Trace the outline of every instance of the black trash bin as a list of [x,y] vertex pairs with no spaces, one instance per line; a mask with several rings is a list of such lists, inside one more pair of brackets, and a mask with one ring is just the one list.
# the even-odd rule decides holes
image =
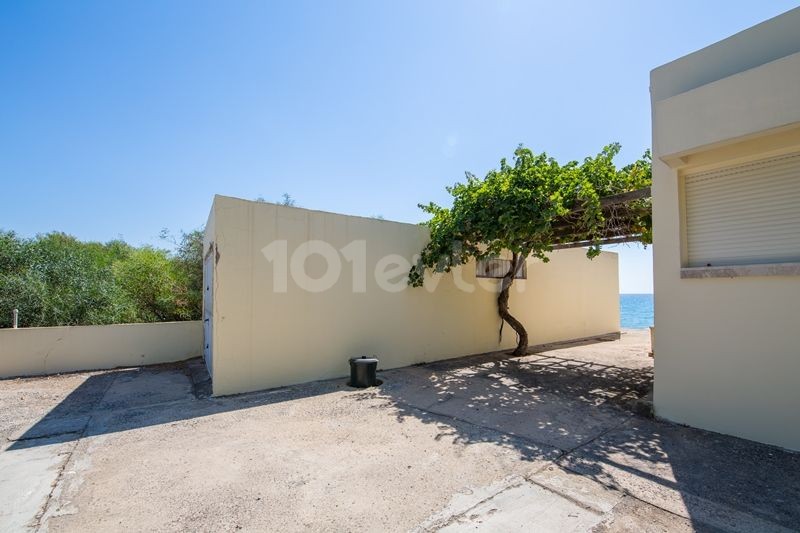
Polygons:
[[375,386],[379,383],[376,377],[376,373],[378,362],[378,358],[363,356],[361,358],[349,358],[350,368],[350,380],[349,385],[353,387],[362,388]]

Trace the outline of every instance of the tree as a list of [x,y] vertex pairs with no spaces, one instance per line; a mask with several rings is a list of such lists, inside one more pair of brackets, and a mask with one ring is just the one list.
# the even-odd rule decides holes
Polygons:
[[515,355],[522,355],[527,351],[528,337],[526,329],[508,310],[509,291],[516,273],[529,256],[548,262],[548,253],[555,248],[581,244],[587,244],[587,258],[598,256],[603,242],[619,242],[636,239],[646,243],[651,242],[651,212],[649,194],[633,194],[630,201],[624,194],[650,187],[651,167],[649,150],[641,159],[618,170],[613,161],[620,151],[620,144],[607,145],[597,156],[561,164],[544,153],[538,154],[522,146],[518,147],[510,164],[502,158],[499,169],[490,171],[482,180],[466,172],[466,181],[447,188],[453,199],[453,207],[447,208],[431,203],[418,206],[432,217],[426,224],[430,229],[430,240],[408,275],[411,286],[422,286],[426,270],[446,272],[469,261],[497,257],[504,253],[511,253],[510,268],[501,281],[497,301],[499,317],[513,328],[519,337]]
[[142,247],[132,251],[127,260],[115,263],[113,267],[114,278],[117,285],[131,301],[135,303],[136,314],[135,321],[144,322],[187,320],[192,315],[179,270],[166,251],[149,247]]
[[184,289],[188,313],[187,320],[200,320],[202,313],[203,291],[203,246],[204,232],[200,229],[182,234],[173,259],[180,277],[181,285]]
[[201,317],[203,287],[202,282],[202,230],[182,233],[177,240],[165,229],[161,237],[174,245],[174,252],[147,247],[135,248],[118,239],[105,243],[80,241],[69,235],[56,232],[23,239],[13,232],[0,230],[0,327],[11,327],[12,309],[19,309],[20,325],[24,327],[41,326],[84,325],[175,320],[195,320]]
[[131,303],[117,287],[110,267],[115,258],[124,257],[128,252],[127,246],[117,241],[104,245],[97,243],[82,243],[73,237],[62,233],[52,233],[38,236],[34,239],[23,239],[10,232],[0,232],[0,327],[11,325],[11,309],[19,309],[21,326],[36,326],[102,324],[130,321],[134,314]]
[[186,307],[188,314],[185,319],[192,320],[200,320],[202,312],[203,288],[203,248],[204,232],[201,228],[188,232],[181,231],[179,239],[175,237],[169,229],[163,228],[160,233],[160,238],[174,246],[175,250],[170,257],[174,267],[178,282],[174,296],[180,301],[178,307]]
[[290,207],[294,207],[296,206],[296,202],[294,198],[289,194],[288,193],[284,193],[282,194],[282,198],[278,203],[278,205],[286,206]]

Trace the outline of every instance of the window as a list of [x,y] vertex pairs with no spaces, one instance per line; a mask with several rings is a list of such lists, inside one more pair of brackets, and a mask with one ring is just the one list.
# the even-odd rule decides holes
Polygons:
[[687,267],[699,267],[800,262],[800,152],[715,170],[684,175],[685,234]]
[[[507,259],[482,259],[477,261],[476,266],[476,276],[480,278],[487,278],[502,279],[511,268],[511,261]],[[524,261],[516,274],[514,279],[527,279],[527,265]]]

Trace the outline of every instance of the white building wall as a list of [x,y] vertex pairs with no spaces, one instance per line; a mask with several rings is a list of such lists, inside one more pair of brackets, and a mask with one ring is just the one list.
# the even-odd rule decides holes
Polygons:
[[654,404],[657,416],[683,423],[800,450],[800,279],[800,265],[784,265],[779,269],[741,267],[724,270],[688,269],[681,181],[684,174],[800,151],[800,30],[800,8],[653,71],[651,78],[653,117],[654,278],[656,343]]
[[[513,330],[506,325],[502,344],[498,340],[499,320],[496,307],[497,280],[476,280],[474,263],[428,281],[425,288],[409,288],[403,279],[413,258],[427,242],[427,228],[416,225],[334,214],[216,196],[205,241],[216,253],[213,295],[213,389],[216,396],[347,375],[349,356],[376,355],[384,369],[513,347],[516,343]],[[572,339],[617,332],[619,327],[617,254],[605,252],[590,262],[582,249],[554,252],[551,263],[528,261],[528,279],[514,281],[510,302],[511,312],[526,324],[532,344]],[[325,242],[338,258],[342,270],[333,286],[319,293],[305,290],[289,271],[284,289],[275,276],[281,263],[291,271],[292,255],[311,241]],[[325,273],[324,262],[317,254],[304,263],[309,277],[318,278]],[[274,259],[275,244],[266,252],[274,258],[269,261],[262,250],[277,241],[285,241],[287,255],[283,261]],[[382,288],[374,272],[397,271]],[[392,256],[406,265],[381,262]],[[361,242],[365,255],[359,258]],[[472,286],[473,293],[461,289]]]

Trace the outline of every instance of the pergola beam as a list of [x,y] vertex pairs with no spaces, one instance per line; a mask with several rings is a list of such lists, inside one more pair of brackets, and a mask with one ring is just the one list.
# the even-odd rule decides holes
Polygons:
[[596,241],[579,241],[564,243],[553,245],[554,250],[571,248],[586,247],[596,244],[606,245],[628,243],[633,242],[637,242],[641,240],[641,235],[630,235],[628,236],[621,236],[604,238]]
[[651,188],[650,186],[633,191],[622,193],[601,198],[600,201],[601,207],[607,207],[615,205],[624,204],[632,201],[644,199],[651,197]]
[[[555,240],[561,241],[553,245],[553,249],[563,249],[590,246],[598,244],[603,245],[636,242],[641,240],[641,234],[626,232],[626,226],[631,217],[643,214],[638,209],[626,212],[617,207],[637,201],[646,199],[651,197],[651,187],[645,188],[600,198],[600,206],[604,212],[608,210],[616,214],[613,227],[605,228],[605,236],[595,240],[588,240],[584,237],[573,237],[570,230],[576,225],[577,220],[569,220],[584,211],[584,207],[574,210],[553,226]],[[579,240],[569,241],[571,237]]]
[[[651,197],[651,187],[645,187],[645,188],[600,198],[601,211],[607,212],[613,208],[639,200],[642,200]],[[586,207],[580,207],[572,211],[560,219],[554,222],[552,227],[557,230],[562,229],[567,229],[573,226],[579,215],[585,211]],[[644,206],[637,206],[636,210],[632,209],[628,205],[631,215],[640,210],[649,209]]]

